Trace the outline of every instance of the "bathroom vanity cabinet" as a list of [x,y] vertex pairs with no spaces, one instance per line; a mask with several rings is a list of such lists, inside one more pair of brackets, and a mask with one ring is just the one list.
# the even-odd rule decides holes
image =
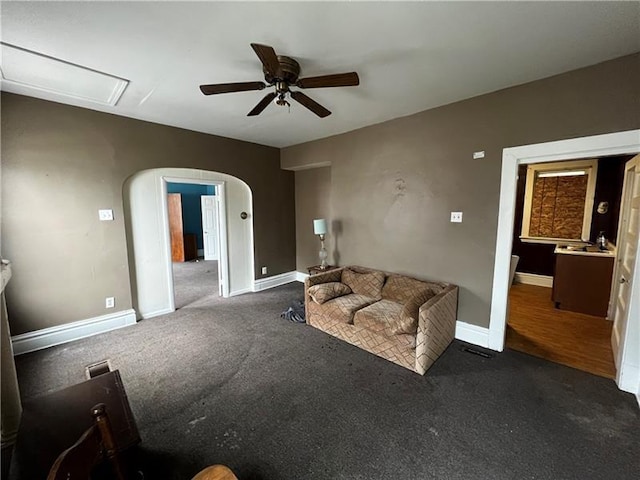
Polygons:
[[615,250],[600,252],[572,251],[559,246],[555,251],[555,267],[553,285],[552,298],[557,308],[606,318],[608,308],[615,257]]

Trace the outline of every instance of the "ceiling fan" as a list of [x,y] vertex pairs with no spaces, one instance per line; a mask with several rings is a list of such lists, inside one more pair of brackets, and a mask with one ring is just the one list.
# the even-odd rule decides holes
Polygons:
[[300,67],[297,61],[290,57],[277,55],[271,46],[253,43],[251,46],[262,63],[265,81],[228,83],[222,84],[201,85],[200,89],[204,95],[208,95],[257,90],[262,90],[269,86],[275,86],[275,91],[268,94],[249,112],[248,116],[259,115],[275,98],[275,103],[280,106],[291,106],[287,100],[287,94],[293,99],[323,119],[332,113],[330,111],[300,91],[292,91],[289,87],[297,87],[301,89],[350,86],[359,86],[359,78],[357,73],[353,72],[320,76],[299,79]]

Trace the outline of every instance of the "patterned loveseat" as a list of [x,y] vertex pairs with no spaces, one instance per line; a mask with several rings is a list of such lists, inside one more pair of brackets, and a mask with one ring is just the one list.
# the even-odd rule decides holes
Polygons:
[[305,281],[305,299],[306,321],[310,325],[381,357],[423,375],[453,340],[456,322],[458,287],[451,284],[420,281],[410,277],[357,266],[350,266],[310,276]]

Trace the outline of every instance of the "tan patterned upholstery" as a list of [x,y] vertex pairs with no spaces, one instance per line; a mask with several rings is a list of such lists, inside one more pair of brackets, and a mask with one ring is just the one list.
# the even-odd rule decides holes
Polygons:
[[419,307],[436,295],[436,293],[433,288],[428,288],[413,295],[405,304],[397,319],[391,327],[391,332],[394,334],[408,334],[415,335],[417,331]]
[[[320,305],[311,300],[308,290],[311,286],[323,283],[340,281],[344,268],[308,277],[305,282],[305,299],[307,323],[345,341],[420,374],[424,374],[454,338],[457,308],[458,287],[451,284],[423,282],[429,289],[418,289],[425,295],[431,296],[426,303],[419,306],[417,328],[416,334],[393,334],[390,329],[395,312],[401,315],[405,306],[407,312],[413,313],[415,306],[410,300],[416,292],[404,301],[411,304],[397,307],[388,299],[379,301],[356,294],[352,294],[330,300]],[[369,273],[373,270],[362,267],[348,267],[358,273]],[[406,285],[417,285],[415,278]],[[403,298],[404,294],[400,293],[398,297]],[[364,304],[356,306],[361,300]],[[343,301],[351,296],[347,303]]]
[[[388,336],[393,336],[403,346],[413,348],[415,347],[416,337],[415,330],[412,335],[395,335],[393,328],[400,318],[403,308],[401,304],[387,300],[381,300],[372,304],[357,311],[354,316],[353,325]],[[416,312],[416,329],[417,327],[417,310]]]
[[342,283],[348,285],[354,293],[371,297],[377,300],[383,298],[381,297],[382,287],[385,280],[385,276],[383,272],[375,271],[360,273],[347,268],[342,271]]
[[424,374],[427,370],[444,351],[454,338],[455,334],[458,293],[458,287],[454,285],[449,285],[440,293],[420,307],[418,329],[416,341],[416,360],[415,369],[417,373]]
[[429,287],[427,283],[403,275],[391,274],[386,279],[382,292],[382,299],[391,300],[398,303],[404,304],[417,294],[427,290]]
[[305,281],[305,288],[307,289],[311,286],[328,282],[340,282],[344,268],[332,270],[307,277]]
[[[342,274],[343,268],[336,269],[314,275],[311,275],[306,278],[304,283],[305,287],[305,301],[306,323],[311,324],[310,320],[313,316],[310,313],[314,303],[308,292],[310,287],[316,285],[329,282],[340,282]],[[321,309],[315,314],[323,314]]]
[[331,299],[341,296],[349,294],[353,291],[348,286],[339,282],[328,282],[321,284],[315,285],[309,288],[309,294],[314,301],[319,304],[322,304]]
[[338,322],[330,318],[323,317],[321,318],[314,318],[310,324],[315,327],[329,334],[381,357],[414,371],[416,363],[415,358],[415,350],[412,345],[407,345],[409,342],[404,338],[405,345],[401,344],[396,337],[406,337],[405,335],[393,336],[389,336],[372,331],[363,327]]
[[361,295],[353,294],[353,293],[329,300],[321,305],[314,302],[309,302],[310,313],[319,315],[325,317],[329,317],[338,322],[343,323],[353,323],[354,314],[358,310],[375,302],[375,299]]
[[354,316],[354,325],[363,327],[376,332],[386,331],[387,333],[391,333],[391,329],[397,320],[401,313],[403,308],[401,304],[387,300],[380,300],[356,312]]

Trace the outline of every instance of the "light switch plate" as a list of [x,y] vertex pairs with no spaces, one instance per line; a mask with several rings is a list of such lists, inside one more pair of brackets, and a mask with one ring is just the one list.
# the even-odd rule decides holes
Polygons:
[[485,157],[485,151],[478,151],[473,153],[473,159],[480,159]]
[[462,223],[462,220],[463,212],[451,212],[451,220],[449,220],[453,223]]
[[100,209],[99,212],[99,217],[100,221],[112,221],[114,217],[113,216],[113,210],[111,209]]

